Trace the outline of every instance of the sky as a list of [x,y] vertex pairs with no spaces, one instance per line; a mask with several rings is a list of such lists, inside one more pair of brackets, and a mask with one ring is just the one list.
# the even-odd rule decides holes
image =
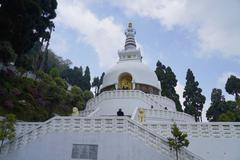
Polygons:
[[[65,59],[69,59],[73,62],[73,66],[89,66],[92,78],[96,76],[100,76],[102,72],[106,72],[110,68],[118,61],[117,51],[123,49],[125,38],[124,32],[129,22],[133,22],[133,26],[136,30],[136,39],[138,47],[142,53],[144,62],[154,71],[158,59],[166,66],[170,66],[176,75],[178,82],[176,90],[180,97],[180,101],[183,102],[182,95],[186,81],[185,78],[188,67],[193,71],[195,78],[199,83],[207,100],[204,106],[204,115],[210,103],[211,92],[213,88],[221,88],[227,100],[235,99],[232,95],[227,94],[224,89],[227,78],[231,75],[240,76],[240,0],[203,0],[199,1],[187,0],[58,0],[57,16],[54,21],[55,25],[55,30],[51,38],[50,47],[55,53]],[[206,116],[203,120],[206,121]]]

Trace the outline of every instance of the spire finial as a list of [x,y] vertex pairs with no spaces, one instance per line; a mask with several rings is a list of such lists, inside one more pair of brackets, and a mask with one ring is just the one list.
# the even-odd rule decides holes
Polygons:
[[129,21],[128,28],[132,28],[132,23],[130,22]]
[[125,30],[126,39],[125,46],[125,50],[132,49],[136,49],[135,35],[136,33],[135,29],[132,28],[132,24],[130,21],[128,24],[128,27],[126,31]]
[[126,61],[133,61],[142,62],[142,58],[141,54],[140,49],[136,49],[135,35],[136,33],[135,29],[134,29],[132,24],[130,21],[127,26],[127,28],[125,32],[126,37],[125,46],[124,50],[118,52],[119,58],[119,62]]

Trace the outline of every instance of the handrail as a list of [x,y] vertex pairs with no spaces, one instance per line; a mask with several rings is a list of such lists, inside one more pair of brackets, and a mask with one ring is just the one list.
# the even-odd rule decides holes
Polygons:
[[161,104],[160,104],[156,101],[148,94],[145,95],[152,101],[157,104],[159,104],[157,105],[163,108],[165,107]]
[[31,129],[26,132],[22,132],[19,136],[18,134],[14,139],[14,140],[9,141],[4,144],[2,149],[2,153],[0,155],[5,153],[5,154],[13,150],[14,149],[16,149],[16,147],[10,147],[10,145],[18,144],[16,143],[19,142],[19,139],[23,138],[23,137],[32,133],[40,128],[44,127],[45,125],[50,123],[52,120],[56,118],[57,117],[53,117],[53,118],[46,120],[48,121],[43,122],[37,126]]
[[156,99],[163,99],[161,100],[170,102],[175,105],[175,102],[171,99],[165,96],[156,95],[154,94],[148,94],[146,95],[150,95]]
[[99,108],[96,109],[91,113],[87,116],[89,117],[93,117],[99,110]]
[[[76,117],[60,117],[56,116],[41,124],[37,127],[31,130],[26,133],[16,137],[15,140],[9,142],[4,145],[3,149],[3,153],[7,154],[12,151],[13,151],[22,147],[26,144],[31,142],[40,137],[46,134],[54,132],[59,132],[63,131],[67,132],[71,131],[80,132],[125,132],[141,140],[146,144],[154,148],[159,152],[167,156],[174,157],[174,153],[170,149],[166,140],[166,139],[153,132],[153,131],[134,121],[127,117],[116,117],[118,116],[110,117],[93,117],[95,118],[90,117],[86,118]],[[183,148],[180,153],[180,160],[202,160],[202,159],[190,152]]]
[[[131,122],[138,126],[143,128],[148,132],[153,135],[154,135],[160,139],[161,139],[164,144],[165,144],[168,149],[169,149],[169,144],[168,146],[167,140],[166,138],[161,136],[162,135],[157,134],[153,131],[150,129],[146,127],[146,128],[142,125],[140,123],[136,123],[134,120],[130,119],[127,119]],[[188,158],[196,160],[204,160],[203,158],[193,153],[185,148],[184,148],[180,150],[182,151],[181,152],[180,154],[187,155],[188,157]],[[180,155],[179,160],[187,160],[185,156],[184,158],[182,155]],[[172,157],[176,158],[175,157],[175,156],[172,155]],[[172,153],[170,149],[169,152],[171,152]]]
[[41,122],[16,122],[15,125],[16,131],[16,135],[19,135],[24,133],[30,130],[31,129],[35,128],[41,124],[43,123]]
[[[172,111],[168,110],[156,109],[148,109],[144,108],[145,117],[145,121],[153,120],[153,122],[155,118],[157,122],[164,121],[169,121],[174,120],[172,121],[187,122],[195,122],[194,117],[190,115],[183,112]],[[137,122],[138,120],[138,118],[136,113],[134,118]]]
[[[240,138],[240,123],[238,122],[210,122],[206,123],[190,122],[177,122],[177,125],[179,129],[187,133],[189,137],[193,137],[197,138],[198,137],[207,138],[211,137],[212,138],[232,138],[237,137],[235,138]],[[166,137],[167,136],[172,133],[171,132],[172,122],[166,122],[162,123],[160,122],[155,124],[147,123],[143,124],[148,128],[149,128],[162,136]]]
[[134,111],[131,116],[131,119],[134,120],[136,119],[138,112],[139,107],[136,107],[134,110]]
[[[99,103],[108,98],[109,97],[106,97],[104,96],[112,93],[115,95],[115,98],[118,92],[120,94],[123,93],[122,95],[125,95],[127,93],[136,93],[141,94],[145,96],[146,95],[146,98],[150,100],[152,101],[152,99],[149,99],[149,97],[143,92],[139,90],[115,90],[111,91],[105,91],[101,93],[101,94],[94,98],[93,98],[88,101],[86,106],[90,105],[90,104],[95,102],[96,100],[98,104]],[[132,98],[132,97],[127,95],[126,97]],[[146,102],[149,104],[150,104],[149,102],[145,101]],[[100,99],[99,101],[95,99]],[[139,98],[137,97],[135,96],[135,98]]]

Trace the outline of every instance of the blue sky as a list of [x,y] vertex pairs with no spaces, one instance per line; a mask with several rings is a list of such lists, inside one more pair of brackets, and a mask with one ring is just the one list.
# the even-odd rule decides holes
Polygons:
[[[185,84],[186,69],[190,68],[199,82],[204,94],[207,98],[207,102],[203,109],[205,110],[209,107],[211,90],[216,87],[224,90],[224,86],[228,76],[232,74],[240,77],[240,0],[203,0],[199,1],[183,0],[89,0],[58,0],[57,18],[55,20],[56,29],[52,36],[50,48],[57,54],[72,61],[74,66],[89,66],[90,68],[92,77],[98,76],[103,72],[107,70],[118,61],[117,51],[122,49],[125,40],[124,31],[129,21],[133,22],[133,25],[137,32],[136,38],[138,45],[142,52],[145,63],[153,70],[158,59],[164,64],[171,67],[175,73],[179,82],[176,88],[177,92],[181,95]],[[233,99],[233,97],[224,92],[227,99]]]

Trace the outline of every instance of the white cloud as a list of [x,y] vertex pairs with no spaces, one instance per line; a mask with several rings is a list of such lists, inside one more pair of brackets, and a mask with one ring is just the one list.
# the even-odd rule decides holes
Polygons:
[[175,88],[176,91],[179,96],[180,103],[181,103],[183,107],[185,106],[183,106],[184,98],[183,99],[184,86],[179,82],[177,82],[177,86]]
[[[64,37],[63,37],[59,34],[55,34],[51,37],[50,46],[51,44],[51,49],[53,49],[59,56],[64,57],[65,53],[69,51],[69,46],[67,42]],[[55,45],[52,45],[53,44]]]
[[[84,5],[84,1],[72,0],[59,0],[58,5],[57,14],[58,14],[56,22],[65,27],[70,28],[76,31],[77,35],[80,40],[94,48],[98,55],[100,66],[105,68],[109,68],[117,59],[117,49],[123,48],[122,47],[124,39],[123,30],[121,26],[116,23],[113,17],[107,17],[100,19]],[[70,43],[72,42],[67,42]]]
[[240,38],[240,17],[239,19],[240,11],[240,0],[223,1],[225,0],[203,0],[199,1],[185,0],[131,0],[122,0],[120,4],[119,1],[111,1],[115,6],[119,6],[124,8],[125,12],[139,15],[145,17],[149,17],[157,20],[168,29],[172,29],[176,26],[179,26],[193,33],[195,33],[199,41],[199,45],[200,49],[199,53],[203,54],[203,56],[207,56],[211,55],[217,51],[220,54],[225,57],[240,57],[240,44],[239,46]]

